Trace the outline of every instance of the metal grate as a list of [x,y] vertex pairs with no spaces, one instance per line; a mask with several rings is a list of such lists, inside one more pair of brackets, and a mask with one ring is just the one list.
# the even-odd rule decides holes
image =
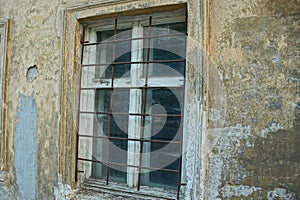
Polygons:
[[[168,172],[177,174],[177,200],[179,198],[181,183],[181,169],[182,141],[183,135],[182,128],[184,108],[184,97],[186,62],[186,49],[184,49],[184,56],[178,59],[159,59],[155,60],[150,58],[152,49],[151,44],[154,39],[159,39],[176,37],[180,37],[184,38],[182,46],[186,47],[186,20],[184,27],[184,32],[182,33],[160,35],[152,35],[153,26],[152,23],[152,16],[149,16],[148,22],[148,35],[142,37],[123,39],[117,39],[118,23],[118,19],[114,19],[114,29],[113,40],[96,42],[82,42],[82,58],[85,58],[85,48],[91,47],[95,47],[94,50],[103,45],[113,45],[112,57],[113,62],[103,63],[87,63],[81,62],[80,77],[79,104],[77,142],[76,167],[76,182],[78,174],[84,172],[77,163],[81,161],[92,163],[99,163],[107,166],[106,177],[105,175],[106,184],[110,184],[111,178],[110,170],[112,166],[118,166],[126,168],[133,168],[138,170],[138,179],[136,187],[139,191],[140,189],[143,170]],[[139,145],[139,157],[137,165],[112,161],[110,142],[109,141],[106,148],[107,152],[107,160],[103,159],[88,158],[79,156],[80,149],[79,144],[80,141],[87,138],[114,141],[118,141],[137,142]],[[159,168],[151,166],[143,166],[143,148],[146,143],[154,146],[159,144],[164,145],[177,145],[179,149],[178,165],[174,168]],[[182,63],[183,69],[183,80],[182,85],[162,85],[156,86],[149,84],[150,75],[149,69],[151,64],[157,64],[160,63],[168,63],[169,65],[173,63]],[[167,113],[148,113],[147,106],[149,103],[148,93],[155,91],[163,92],[169,89],[174,90],[181,94],[179,100],[180,110]],[[181,123],[178,129],[178,138],[170,140],[163,138],[153,138],[145,135],[145,129],[147,122],[147,117],[163,117],[166,119],[175,119]],[[143,76],[145,81],[143,85],[135,86],[130,85],[122,86],[115,86],[115,80],[116,79],[115,73],[118,66],[126,64],[131,66],[137,64],[142,65],[145,72]],[[129,92],[133,90],[139,90],[142,96],[141,108],[140,112],[134,112],[116,111],[112,102],[113,93],[117,91],[122,91]],[[142,51],[147,54],[146,59],[139,61],[117,61],[117,52],[118,48],[117,44],[124,41],[131,42],[141,40],[147,43],[147,48]],[[122,137],[114,135],[114,116],[124,116],[128,118],[132,116],[141,118],[141,127],[138,138]],[[100,110],[87,111],[82,109],[81,104],[82,104],[81,95],[85,91],[93,91],[96,93],[106,91],[109,97],[109,108],[106,110]],[[106,120],[108,124],[106,134],[102,135],[92,135],[80,131],[81,115],[91,115],[96,116],[103,115],[108,116]],[[105,83],[105,86],[87,86],[82,83],[84,68],[95,68],[101,66],[105,67],[109,66],[111,70],[111,77],[107,79],[96,80],[101,84]],[[100,149],[103,147],[96,147]]]

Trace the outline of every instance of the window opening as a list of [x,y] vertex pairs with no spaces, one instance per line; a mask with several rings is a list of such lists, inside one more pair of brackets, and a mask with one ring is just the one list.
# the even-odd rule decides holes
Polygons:
[[100,21],[98,26],[88,24],[85,32],[86,42],[82,43],[82,49],[83,55],[81,69],[79,114],[78,118],[79,122],[78,133],[77,173],[84,172],[86,178],[93,178],[106,180],[106,185],[112,181],[123,183],[131,187],[135,187],[139,190],[141,186],[157,187],[177,190],[177,198],[179,198],[181,179],[182,132],[186,60],[186,26],[185,11],[181,10],[173,13],[162,13],[142,16],[122,17]]

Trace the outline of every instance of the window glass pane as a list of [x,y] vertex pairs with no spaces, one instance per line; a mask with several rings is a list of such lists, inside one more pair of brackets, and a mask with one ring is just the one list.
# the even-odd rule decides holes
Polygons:
[[121,164],[127,164],[127,150],[128,142],[127,140],[115,139],[110,139],[110,162]]
[[92,169],[91,178],[106,179],[107,175],[107,170],[108,168],[106,164],[99,163],[95,162],[93,162],[92,165]]
[[169,143],[149,142],[144,142],[143,147],[143,159],[147,160],[148,158],[146,157],[150,156],[150,162],[149,163],[145,162],[141,162],[143,167],[148,167],[162,169],[170,169],[175,170],[179,169],[180,148],[180,144],[174,143]]
[[172,89],[164,88],[162,89],[148,89],[147,94],[147,96],[146,113],[151,114],[174,114],[179,115],[181,114],[182,96],[182,90],[180,89]]
[[[149,66],[149,76],[152,77],[184,77],[184,69],[185,63],[183,62],[165,62],[163,63],[150,63]],[[167,85],[168,85],[167,79],[164,83]]]
[[110,90],[96,90],[95,103],[95,112],[110,112],[110,108],[111,96],[112,91]]
[[[145,142],[143,146],[143,150],[142,167],[146,167],[169,170],[179,170],[180,152],[180,144],[169,144],[149,142]],[[172,172],[159,170],[143,169],[142,174],[141,180],[143,185],[147,185],[152,186],[168,188],[177,186],[177,182],[178,178],[177,176],[177,172]]]
[[[183,22],[176,22],[178,23],[173,23],[159,24],[154,24],[153,27],[152,32],[152,36],[160,36],[169,35],[180,34],[184,34],[186,32],[185,27],[185,23]],[[153,22],[155,23],[155,21]]]
[[112,92],[111,105],[112,103],[112,112],[117,113],[128,113],[129,109],[130,99],[130,90],[128,89],[114,89]]
[[106,114],[96,114],[95,120],[93,122],[91,121],[88,123],[92,124],[93,128],[93,135],[96,136],[102,136],[109,135],[110,131],[110,115]]
[[182,36],[169,36],[165,37],[153,38],[151,40],[151,47],[150,60],[183,60],[185,56],[185,37],[184,35]]
[[128,167],[121,165],[116,165],[110,164],[109,167],[109,181],[113,181],[117,182],[126,183],[127,179],[127,174],[126,169]]
[[131,40],[128,41],[116,42],[116,54],[114,62],[130,62],[131,60]]
[[[103,43],[99,44],[96,45],[96,54],[94,59],[93,56],[94,56],[91,52],[90,55],[89,64],[109,64],[113,62],[114,56],[114,44],[115,43],[111,42],[104,41]],[[94,50],[94,46],[92,45],[90,46],[86,46],[87,51],[91,51]],[[95,59],[94,61],[92,60]]]
[[156,140],[169,141],[173,140],[174,141],[180,141],[182,128],[181,130],[181,117],[165,116],[147,116],[146,119],[146,123],[144,137],[146,139]]
[[[124,40],[131,39],[132,35],[132,29],[130,28],[125,28],[121,29],[118,29],[117,32],[116,39],[119,40]],[[127,25],[128,26],[130,26],[131,28],[132,24],[132,23],[128,24]],[[126,26],[126,25],[126,24],[125,23],[123,27]],[[120,27],[120,22],[119,25]]]
[[128,137],[128,115],[121,115],[113,114],[112,129],[111,135],[109,136],[113,137],[126,138]]
[[162,188],[173,189],[177,189],[178,179],[178,174],[177,172],[159,171],[154,171],[148,172],[148,170],[141,170],[144,171],[141,175],[141,185],[146,185],[146,186]]

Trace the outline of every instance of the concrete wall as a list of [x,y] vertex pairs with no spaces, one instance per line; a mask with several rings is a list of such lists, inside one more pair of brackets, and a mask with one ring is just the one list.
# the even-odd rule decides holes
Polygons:
[[[187,185],[185,189],[185,199],[300,199],[300,130],[299,103],[299,86],[296,81],[300,79],[300,0],[231,0],[209,0],[205,1],[187,0],[189,19],[189,38],[194,49],[190,47],[189,77],[187,98],[190,103],[187,109],[188,124],[186,130],[190,140],[196,138],[195,142],[188,146],[186,167],[187,173]],[[120,1],[98,11],[95,5],[115,1],[38,0],[8,1],[0,0],[0,20],[11,19],[10,40],[8,40],[6,87],[4,103],[4,121],[1,175],[0,196],[4,198],[39,199],[70,198],[72,185],[74,190],[74,135],[76,116],[73,109],[76,104],[76,62],[65,59],[74,57],[76,47],[76,23],[72,24],[77,15],[90,16],[91,10],[84,11],[74,8],[88,6],[94,10],[94,15],[125,11],[178,3],[183,3],[187,1]],[[206,89],[202,89],[201,77],[205,77]],[[202,92],[206,93],[206,109],[203,104]],[[73,27],[70,31],[65,27]],[[203,72],[202,63],[205,67]]]

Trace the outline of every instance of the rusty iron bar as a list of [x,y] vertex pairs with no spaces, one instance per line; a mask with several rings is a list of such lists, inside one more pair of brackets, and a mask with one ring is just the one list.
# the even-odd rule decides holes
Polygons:
[[140,138],[142,139],[127,138],[121,137],[105,136],[97,136],[85,135],[81,134],[80,136],[79,134],[79,137],[90,138],[102,139],[117,140],[122,140],[133,141],[137,141],[141,142],[141,141],[145,142],[160,143],[165,143],[170,144],[168,143],[175,144],[180,144],[180,141],[166,140],[156,140],[146,139]]
[[[181,125],[180,130],[180,140],[179,138],[180,144],[180,154],[178,172],[178,177],[177,194],[177,200],[179,200],[180,195],[181,183],[181,178],[182,164],[182,160],[183,142],[183,128]],[[187,51],[186,46],[187,48],[187,25],[188,21],[187,16],[188,18],[187,12],[186,10],[185,15],[185,31],[186,35],[184,38],[184,48],[185,46],[184,54],[184,58],[186,58]],[[184,123],[184,114],[185,96],[185,90],[183,90],[182,99],[181,117],[181,124]],[[186,82],[186,65],[187,63],[185,61],[184,66],[184,81],[183,83],[184,87],[182,88],[185,88]]]
[[[149,19],[148,39],[147,57],[146,70],[146,72],[145,79],[146,77],[145,84],[143,99],[143,103],[144,107],[143,110],[143,114],[146,114],[147,93],[148,87],[149,66],[150,56],[151,35],[152,27],[152,16],[150,16]],[[140,143],[139,163],[139,167],[141,166],[142,160],[143,146],[144,142],[142,140]],[[145,126],[145,122],[146,116],[143,116],[142,119],[142,123],[141,138],[144,138]],[[137,168],[139,169],[138,175],[138,179],[137,190],[140,190],[141,180],[141,168]]]
[[93,160],[82,158],[78,158],[78,160],[90,162],[99,163],[107,165],[107,166],[110,165],[122,166],[136,168],[142,169],[146,169],[158,171],[164,171],[169,172],[178,173],[178,170],[170,169],[166,169],[151,167],[147,167],[131,165],[121,163],[109,162],[101,161],[97,160]]
[[186,62],[186,59],[174,59],[172,60],[156,60],[142,61],[126,62],[117,62],[103,63],[87,64],[83,64],[82,67],[92,67],[103,66],[116,65],[133,64],[142,64],[159,63],[167,63],[182,62]]
[[103,112],[99,111],[101,112],[84,111],[81,111],[78,113],[83,114],[102,114],[113,115],[111,114],[118,115],[122,115],[139,116],[148,116],[165,117],[181,117],[181,113],[180,115],[178,114],[155,114],[139,113],[129,113],[113,112]]
[[151,39],[167,37],[174,37],[181,36],[185,36],[185,33],[180,33],[176,34],[171,34],[156,36],[141,37],[137,38],[123,39],[109,41],[101,42],[96,42],[90,43],[87,41],[83,42],[83,45],[86,46],[100,45],[105,44],[110,44],[116,42],[122,42],[138,40],[143,40],[151,38]]

